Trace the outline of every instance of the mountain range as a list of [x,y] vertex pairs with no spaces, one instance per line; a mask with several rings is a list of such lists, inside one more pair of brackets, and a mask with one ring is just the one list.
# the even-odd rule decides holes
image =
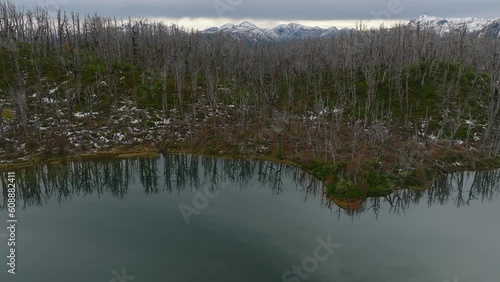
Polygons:
[[477,33],[481,37],[485,37],[500,38],[500,18],[492,19],[484,19],[471,17],[461,18],[442,18],[424,15],[410,21],[408,25],[415,27],[419,25],[424,28],[430,28],[443,35],[452,31],[461,29],[465,26],[468,32]]
[[[211,27],[200,32],[206,34],[224,33],[229,34],[237,39],[246,40],[253,43],[262,42],[272,42],[277,43],[292,40],[299,40],[309,38],[329,38],[355,31],[355,29],[349,28],[338,29],[337,27],[323,28],[317,26],[313,27],[295,23],[283,24],[277,26],[273,28],[261,28],[250,22],[246,21],[239,24],[226,24],[220,27]],[[413,27],[430,28],[443,35],[452,31],[461,29],[465,26],[469,32],[476,33],[481,37],[500,38],[500,18],[494,19],[483,19],[470,17],[464,18],[442,18],[424,15],[412,20],[407,24]]]
[[282,24],[270,29],[265,28],[261,28],[250,22],[245,21],[237,25],[233,24],[226,24],[218,28],[214,27],[201,31],[203,34],[212,34],[220,32],[229,34],[238,39],[245,39],[251,42],[280,42],[290,40],[322,37],[323,38],[336,36],[345,33],[351,32],[353,29],[346,28],[340,29],[333,27],[326,29],[317,26],[313,27],[303,25],[295,23]]

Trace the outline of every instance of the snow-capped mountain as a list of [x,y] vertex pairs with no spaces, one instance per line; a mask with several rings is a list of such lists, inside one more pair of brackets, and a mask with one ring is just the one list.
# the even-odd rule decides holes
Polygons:
[[481,31],[481,35],[488,37],[499,38],[500,38],[500,19],[496,19],[498,20],[492,22],[485,28]]
[[310,37],[319,37],[325,30],[317,26],[313,27],[305,26],[300,24],[292,23],[288,24],[283,24],[279,25],[272,29],[266,30],[268,34],[269,34],[275,38],[282,39],[282,40],[287,39],[304,39]]
[[[228,34],[236,38],[254,43],[261,42],[275,43],[293,40],[300,40],[308,38],[325,38],[338,36],[355,30],[347,28],[340,29],[333,27],[326,29],[317,26],[313,27],[303,25],[295,23],[282,24],[270,29],[260,28],[252,23],[246,21],[237,25],[231,24],[226,24],[220,27],[212,27],[202,31],[203,34],[212,34],[220,32]],[[485,37],[500,38],[500,18],[494,19],[483,19],[470,17],[464,18],[442,18],[424,15],[408,22],[411,27],[430,28],[443,35],[455,30],[459,30],[465,26],[468,32],[476,33],[481,37]]]
[[351,31],[352,29],[345,28],[340,30],[335,27],[324,29],[316,26],[316,27],[305,26],[297,23],[282,24],[270,29],[260,28],[253,24],[247,21],[237,25],[231,24],[226,24],[218,28],[216,27],[212,27],[202,31],[200,33],[209,34],[213,34],[219,32],[230,34],[232,36],[239,39],[244,39],[253,42],[281,42],[291,40],[299,40],[308,38],[327,37],[331,37]]
[[465,26],[468,32],[477,33],[480,37],[484,36],[496,38],[500,38],[500,18],[494,19],[484,19],[471,17],[461,18],[442,18],[424,15],[410,21],[409,25],[415,27],[418,25],[422,28],[429,28],[433,29],[438,33],[442,35],[446,34],[452,31],[459,30]]
[[209,34],[213,34],[219,32],[230,34],[236,38],[249,40],[251,42],[260,42],[275,41],[275,37],[270,37],[265,31],[265,30],[258,27],[252,23],[248,22],[249,21],[245,21],[237,25],[232,24],[228,23],[218,28],[217,27],[213,27],[202,31],[202,33]]

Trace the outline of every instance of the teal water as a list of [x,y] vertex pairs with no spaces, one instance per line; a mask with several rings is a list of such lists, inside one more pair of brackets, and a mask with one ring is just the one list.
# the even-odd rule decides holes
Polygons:
[[[435,182],[432,188],[425,192],[401,191],[384,198],[368,199],[358,211],[344,211],[322,196],[322,185],[300,170],[279,164],[262,161],[216,159],[186,155],[165,156],[106,161],[81,161],[58,165],[41,166],[18,171],[16,276],[7,273],[7,241],[0,236],[0,281],[69,281],[73,282],[174,281],[229,281],[329,281],[364,282],[401,281],[430,282],[457,281],[500,282],[500,202],[498,196],[500,189],[500,171],[454,174]],[[1,178],[0,234],[7,234],[7,210],[6,177],[4,173]]]

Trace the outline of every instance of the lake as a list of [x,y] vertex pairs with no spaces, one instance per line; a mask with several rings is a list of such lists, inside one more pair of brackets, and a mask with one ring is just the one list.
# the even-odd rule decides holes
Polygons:
[[187,155],[167,155],[114,160],[88,160],[38,166],[17,171],[16,275],[7,274],[7,173],[0,173],[2,192],[0,224],[0,281],[105,282],[143,281],[213,281],[222,282],[313,281],[380,282],[384,281],[435,282],[453,281],[497,282],[500,278],[500,171],[458,173],[436,180],[428,191],[401,190],[387,197],[367,199],[357,210],[344,210],[323,196],[323,185],[303,171],[281,164],[264,161],[224,159]]

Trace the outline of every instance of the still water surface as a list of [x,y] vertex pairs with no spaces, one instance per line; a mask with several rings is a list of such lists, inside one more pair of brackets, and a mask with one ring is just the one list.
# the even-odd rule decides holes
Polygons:
[[[432,188],[424,192],[403,190],[385,198],[369,199],[356,211],[343,210],[323,196],[321,184],[300,170],[279,164],[262,161],[219,159],[186,155],[170,155],[108,161],[82,161],[24,169],[17,172],[18,190],[16,276],[7,275],[7,245],[4,237],[0,237],[0,281],[43,281],[86,282],[165,281],[180,282],[215,281],[220,282],[314,281],[378,282],[387,281],[432,282],[455,281],[500,282],[500,171],[454,174],[435,182]],[[6,174],[0,176],[2,192],[1,200],[0,235],[6,233],[7,220],[5,182]],[[326,242],[336,246],[328,250],[323,246]]]

